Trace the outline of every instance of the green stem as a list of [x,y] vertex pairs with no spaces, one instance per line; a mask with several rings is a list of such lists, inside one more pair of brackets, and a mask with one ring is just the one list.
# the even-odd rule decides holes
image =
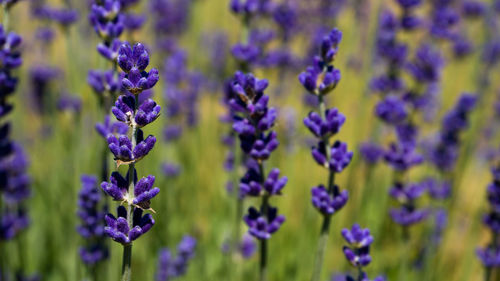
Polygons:
[[[124,248],[122,266],[122,281],[131,281],[131,268],[132,246],[131,242],[123,246]],[[134,194],[135,184],[135,163],[130,163],[128,171],[128,182],[129,180],[128,193],[130,194]],[[129,229],[133,229],[133,217],[132,213],[133,207],[129,204],[127,204],[127,220]],[[132,152],[135,147],[137,143],[137,131],[138,133],[137,127],[133,124],[131,133],[132,147]],[[137,110],[138,105],[136,100],[135,104],[134,115]]]
[[[320,237],[318,243],[316,251],[315,260],[313,267],[313,272],[311,280],[316,281],[320,280],[324,256],[326,249],[331,221],[331,215],[327,214],[323,216],[323,221],[320,233]],[[335,174],[334,172],[330,170],[328,176],[328,192],[331,196],[334,190]],[[325,103],[322,95],[318,95],[320,115],[323,120],[326,120]],[[325,138],[324,143],[327,156],[327,161],[329,161],[331,156],[328,142]]]
[[130,281],[131,279],[131,266],[132,248],[132,244],[130,243],[125,245],[124,246],[123,256],[122,265],[122,276],[121,281]]
[[[262,281],[266,281],[267,279],[267,247],[268,249],[267,239],[261,239],[260,242],[260,261],[259,276],[259,280]],[[261,208],[261,213],[266,216],[267,216],[267,211],[269,206],[268,199],[269,201],[269,197],[267,194],[263,196]],[[259,165],[262,172],[262,169],[263,171],[262,164]],[[263,174],[261,174],[262,176],[263,178]]]
[[9,18],[10,7],[9,7],[7,2],[4,2],[3,5],[3,27],[5,32],[7,32],[9,29]]

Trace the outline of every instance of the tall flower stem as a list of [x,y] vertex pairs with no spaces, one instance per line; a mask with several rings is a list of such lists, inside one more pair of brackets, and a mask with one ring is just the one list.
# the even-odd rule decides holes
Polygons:
[[4,2],[2,6],[3,6],[3,27],[6,32],[9,28],[9,24],[10,20],[9,19],[9,15],[10,9],[7,2]]
[[[267,279],[267,247],[268,249],[267,239],[261,239],[260,242],[260,257],[259,280],[262,281],[266,281]],[[266,214],[268,213],[269,203],[269,195],[265,194],[262,196],[261,211],[262,214]],[[264,185],[265,179],[265,174],[264,167],[263,163],[259,161],[259,170],[261,178],[261,184]]]
[[[267,279],[267,247],[268,249],[267,239],[261,239],[260,242],[260,259],[259,280],[262,281],[266,281]],[[269,207],[268,203],[269,197],[268,195],[264,195],[262,199],[262,203],[261,208],[263,214],[267,214],[268,207]],[[263,168],[261,163],[259,166],[261,170],[261,172],[263,172]],[[261,174],[263,179],[264,178],[264,174]]]
[[[123,246],[124,247],[122,265],[122,281],[131,281],[131,268],[132,246],[131,242]],[[130,163],[128,171],[128,177],[129,185],[128,190],[129,194],[134,194],[135,184],[135,163]],[[127,206],[127,220],[129,229],[133,229],[132,211],[132,207],[129,203]],[[134,149],[137,143],[137,129],[134,124],[132,127],[131,140],[132,138],[132,150]],[[134,115],[137,110],[138,104],[137,99],[135,103]]]
[[[326,249],[331,221],[331,215],[325,214],[323,217],[323,221],[320,233],[320,236],[315,256],[315,261],[313,267],[313,272],[312,276],[311,281],[316,281],[320,280],[325,251]],[[333,193],[335,177],[335,173],[330,170],[328,177],[328,192],[330,195]],[[323,120],[326,120],[325,105],[324,99],[322,95],[318,95],[320,115]],[[326,139],[324,143],[328,162],[330,159],[330,151],[328,148],[328,144]]]
[[[130,281],[131,279],[131,266],[132,248],[132,244],[130,243],[124,246],[123,258],[122,263],[122,276],[121,281]],[[127,211],[131,208],[129,207]]]

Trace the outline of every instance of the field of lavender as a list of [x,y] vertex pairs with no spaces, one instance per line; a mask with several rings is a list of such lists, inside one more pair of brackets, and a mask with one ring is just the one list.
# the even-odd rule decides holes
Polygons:
[[500,281],[500,84],[496,78],[500,73],[500,1],[489,0],[0,0],[3,10],[0,37],[0,281],[69,280],[208,280],[415,281],[419,280]]

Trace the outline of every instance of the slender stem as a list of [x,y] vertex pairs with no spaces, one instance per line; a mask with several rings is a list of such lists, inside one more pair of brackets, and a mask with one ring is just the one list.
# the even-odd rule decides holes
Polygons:
[[[267,247],[268,249],[267,239],[261,239],[260,242],[260,261],[259,280],[262,281],[266,281],[267,279]],[[264,195],[262,199],[261,212],[264,216],[267,216],[267,213],[269,205],[268,201],[270,197],[266,194],[267,195]],[[259,166],[262,172],[263,169],[261,163]],[[263,178],[263,174],[261,174],[262,176]]]
[[[131,281],[131,267],[132,247],[132,243],[127,243],[129,244],[124,245],[123,259],[122,264],[122,281]],[[130,163],[128,171],[128,182],[129,180],[128,193],[130,194],[134,194],[135,184],[135,163]],[[127,204],[127,221],[130,230],[133,226],[133,217],[132,213],[133,207],[129,204]],[[137,127],[133,124],[131,133],[132,147],[132,152],[137,144],[137,131],[138,133]],[[137,110],[138,105],[136,100],[135,104],[134,115]]]
[[130,243],[125,245],[124,246],[123,256],[122,265],[122,276],[121,281],[130,281],[131,279],[131,266],[132,248],[132,244]]
[[[320,280],[321,272],[329,234],[329,230],[331,222],[331,215],[325,214],[323,217],[323,221],[320,233],[320,237],[318,243],[315,256],[315,261],[313,267],[313,272],[311,280],[316,281]],[[333,171],[329,170],[328,177],[328,193],[332,196],[334,190],[335,174]],[[325,112],[326,108],[324,100],[322,95],[318,96],[319,104],[320,115],[323,120],[326,120],[326,114]],[[328,139],[323,140],[327,156],[327,161],[331,160],[330,159],[330,152],[329,148]]]
[[363,281],[364,277],[363,279],[364,275],[362,269],[362,267],[360,266],[356,267],[358,268],[358,281]]
[[485,270],[485,275],[484,279],[485,281],[489,281],[491,277],[492,269],[491,267],[486,267]]
[[7,5],[10,5],[6,2],[4,2],[2,6],[3,6],[3,27],[5,32],[7,32],[9,29],[9,17],[10,7]]

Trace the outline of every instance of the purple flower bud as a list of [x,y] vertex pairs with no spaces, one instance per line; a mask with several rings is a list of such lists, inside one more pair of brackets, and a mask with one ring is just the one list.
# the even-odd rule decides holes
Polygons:
[[327,138],[337,133],[345,122],[346,117],[335,108],[325,110],[326,120],[323,120],[319,114],[315,112],[310,112],[308,116],[304,120],[304,124],[316,137],[321,138]]
[[368,163],[373,165],[377,163],[382,157],[384,153],[384,149],[378,145],[374,143],[368,142],[364,142],[366,143],[362,143],[359,150],[360,150],[361,157]]
[[77,214],[81,220],[81,224],[77,228],[78,233],[85,239],[85,245],[80,248],[79,253],[83,262],[88,265],[93,265],[107,258],[109,253],[108,249],[103,240],[104,236],[104,224],[105,208],[100,207],[101,201],[101,194],[97,187],[97,181],[96,177],[83,175],[81,178],[82,188],[79,193]]
[[112,197],[114,200],[119,201],[125,200],[128,190],[128,184],[129,186],[128,180],[121,176],[119,172],[115,171],[111,175],[109,182],[103,182],[101,183],[101,187],[105,193]]
[[142,103],[139,107],[137,111],[135,116],[135,120],[136,124],[140,127],[142,127],[154,121],[158,118],[161,108],[160,106],[155,103],[152,99],[148,99]]
[[390,210],[390,215],[392,219],[394,222],[403,226],[410,226],[418,223],[424,220],[429,216],[430,212],[428,209],[414,209],[410,210],[404,206],[401,207],[397,209],[395,208]]
[[105,234],[117,242],[125,245],[130,243],[138,238],[147,232],[153,226],[155,222],[150,214],[142,215],[143,211],[139,208],[134,208],[133,214],[133,218],[132,229],[130,229],[126,218],[127,212],[124,206],[119,206],[117,210],[118,216],[117,218],[111,214],[106,215],[106,221],[107,225],[104,230]]
[[404,102],[399,98],[395,96],[387,96],[384,100],[380,101],[376,106],[375,110],[375,114],[383,121],[387,123],[392,125],[397,124],[402,122],[406,119],[408,115],[408,111]]
[[362,267],[366,266],[371,262],[370,251],[370,246],[373,242],[373,235],[372,237],[368,228],[362,229],[358,224],[354,224],[351,229],[343,229],[341,233],[344,238],[349,245],[350,246],[344,246],[343,251],[346,258],[353,266],[358,267]]
[[135,44],[133,48],[127,43],[123,43],[119,49],[118,64],[123,71],[127,73],[122,80],[123,87],[130,92],[135,95],[139,94],[143,91],[151,88],[159,81],[159,74],[156,68],[151,69],[149,73],[145,71],[146,68],[149,64],[149,55],[144,46],[140,43]]
[[255,209],[254,207],[250,207],[247,214],[244,218],[245,223],[249,226],[249,234],[260,240],[266,240],[270,238],[272,234],[278,230],[285,220],[285,217],[282,215],[277,215],[277,208],[269,206],[267,209],[267,214],[263,214]]
[[149,209],[150,200],[156,196],[161,190],[157,187],[152,188],[155,180],[155,176],[149,175],[149,176],[141,179],[136,183],[134,190],[134,195],[135,197],[132,203],[141,207],[145,209]]
[[341,209],[347,202],[348,198],[348,194],[347,190],[340,192],[338,186],[334,186],[332,194],[331,195],[323,185],[319,185],[319,186],[312,188],[311,192],[312,194],[312,203],[315,208],[321,213],[325,215],[331,215],[335,212]]

